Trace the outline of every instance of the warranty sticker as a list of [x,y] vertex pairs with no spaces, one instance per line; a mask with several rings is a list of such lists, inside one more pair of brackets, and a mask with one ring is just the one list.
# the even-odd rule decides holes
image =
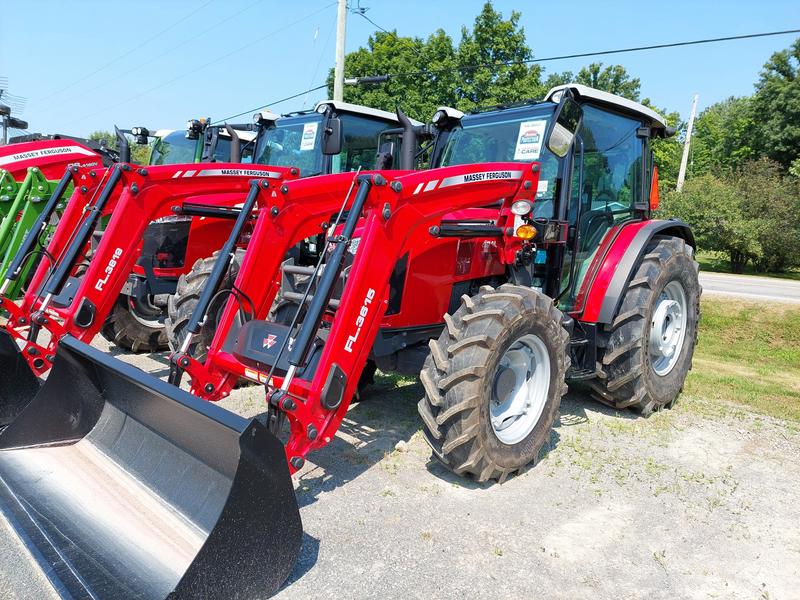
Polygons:
[[544,137],[547,122],[545,120],[521,121],[515,151],[514,160],[537,160],[540,155]]
[[312,122],[304,125],[300,147],[300,151],[313,150],[316,142],[318,123]]

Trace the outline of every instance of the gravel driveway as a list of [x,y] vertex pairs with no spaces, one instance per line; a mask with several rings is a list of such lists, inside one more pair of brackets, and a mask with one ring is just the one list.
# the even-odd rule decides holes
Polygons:
[[[295,482],[305,531],[301,560],[278,598],[553,598],[800,598],[800,426],[684,395],[676,408],[645,420],[628,413],[617,414],[573,393],[565,399],[549,451],[536,467],[502,485],[477,485],[450,474],[433,461],[419,431],[415,405],[422,392],[418,383],[381,378],[364,401],[353,406],[336,440],[311,458]],[[0,578],[5,598],[42,598],[42,589],[23,566],[12,569],[17,554],[4,538],[0,544],[0,561],[8,567]],[[262,411],[263,388],[237,390],[223,405],[248,416]],[[124,358],[162,376],[166,363],[147,357]]]

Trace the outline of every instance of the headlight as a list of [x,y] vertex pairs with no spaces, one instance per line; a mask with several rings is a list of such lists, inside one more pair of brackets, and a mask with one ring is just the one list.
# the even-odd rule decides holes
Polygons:
[[512,204],[510,209],[512,213],[519,216],[523,216],[529,214],[532,210],[533,206],[529,201],[525,200],[518,200]]

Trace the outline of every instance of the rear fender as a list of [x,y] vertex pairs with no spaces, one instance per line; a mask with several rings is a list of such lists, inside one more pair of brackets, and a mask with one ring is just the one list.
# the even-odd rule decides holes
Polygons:
[[584,322],[595,323],[611,323],[617,311],[629,282],[644,253],[646,246],[655,235],[683,238],[689,246],[696,247],[694,237],[689,224],[679,220],[649,220],[626,224],[612,232],[613,238],[598,265],[592,269],[592,274],[586,278],[578,297],[585,297],[582,314],[572,314]]

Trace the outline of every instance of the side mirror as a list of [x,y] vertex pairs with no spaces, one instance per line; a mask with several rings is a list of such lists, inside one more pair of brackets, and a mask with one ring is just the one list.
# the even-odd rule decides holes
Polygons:
[[569,153],[573,140],[579,129],[582,121],[583,111],[579,104],[565,91],[554,114],[553,121],[545,141],[545,145],[555,156],[564,157]]
[[327,120],[323,134],[322,147],[322,153],[325,155],[336,155],[341,152],[343,144],[343,135],[341,119],[337,117],[332,117]]

